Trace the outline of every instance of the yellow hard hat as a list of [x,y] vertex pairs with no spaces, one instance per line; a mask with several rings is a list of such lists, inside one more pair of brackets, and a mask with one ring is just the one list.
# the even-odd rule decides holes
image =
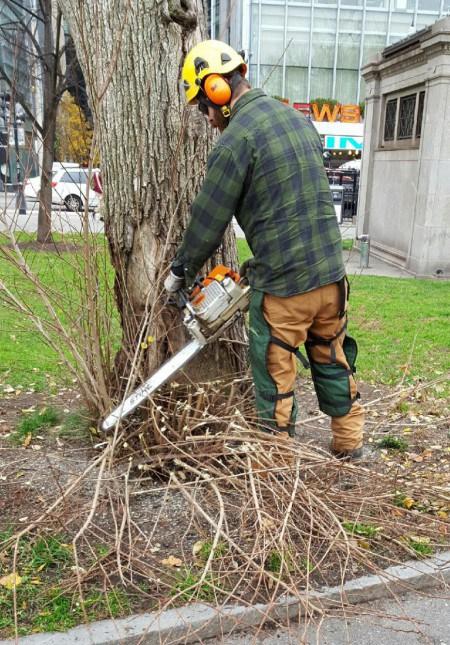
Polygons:
[[240,67],[243,66],[243,73],[246,74],[247,68],[244,60],[240,54],[227,44],[217,40],[208,40],[200,43],[193,47],[188,53],[185,58],[182,70],[182,81],[185,94],[188,104],[195,100],[201,87],[202,79],[211,74],[227,74]]

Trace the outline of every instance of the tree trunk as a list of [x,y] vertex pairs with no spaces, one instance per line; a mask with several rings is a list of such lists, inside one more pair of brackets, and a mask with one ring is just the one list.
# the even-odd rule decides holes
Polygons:
[[[184,343],[179,317],[168,312],[162,287],[162,279],[179,244],[189,215],[189,207],[202,183],[206,160],[212,141],[205,119],[198,111],[186,107],[178,84],[184,56],[195,43],[205,38],[202,0],[91,0],[87,2],[58,0],[70,29],[85,78],[100,149],[104,195],[105,230],[109,243],[112,262],[116,273],[115,292],[123,330],[122,347],[116,362],[119,371],[126,374],[141,331],[157,339],[147,351],[145,374],[157,367],[166,356]],[[194,375],[197,381],[240,369],[243,356],[242,346],[225,342],[202,357],[202,370]],[[223,263],[238,267],[234,236],[231,226],[213,263]],[[242,338],[243,327],[233,329],[234,338]]]
[[55,59],[52,19],[52,0],[42,0],[42,14],[44,22],[44,30],[41,62],[43,75],[43,124],[42,141],[43,149],[39,203],[37,238],[38,242],[43,243],[51,241],[52,176],[52,168],[54,157],[54,148],[55,142],[57,106],[59,98],[55,97],[56,77]]
[[56,109],[51,101],[45,100],[45,90],[44,93],[44,101],[43,148],[40,187],[37,237],[37,241],[41,243],[46,243],[51,241],[51,219],[52,197],[52,169],[54,157],[54,150],[56,130]]

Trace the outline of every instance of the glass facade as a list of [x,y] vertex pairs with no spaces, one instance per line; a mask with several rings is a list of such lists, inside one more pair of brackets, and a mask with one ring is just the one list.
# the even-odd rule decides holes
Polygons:
[[26,31],[22,25],[30,23],[27,11],[31,9],[31,0],[22,0],[22,9],[17,3],[11,8],[0,2],[0,92],[11,93],[10,85],[3,80],[4,75],[8,78],[29,101],[31,94],[30,58],[28,51]]
[[307,102],[315,98],[333,98],[342,103],[357,103],[364,99],[364,87],[359,71],[375,54],[391,44],[431,24],[450,11],[450,0],[327,0],[303,2],[295,0],[243,0],[242,11],[249,10],[249,34],[242,33],[233,44],[241,46],[241,42],[248,42],[249,54],[249,76],[252,86],[263,87],[268,94],[280,96],[294,102]]
[[[19,176],[17,172],[18,165],[29,170],[33,165],[27,140],[23,143],[20,133],[24,124],[28,133],[31,128],[27,121],[23,124],[23,119],[14,121],[14,114],[23,117],[18,108],[19,99],[33,107],[32,96],[32,89],[34,82],[32,74],[34,61],[30,54],[29,38],[27,34],[27,28],[31,29],[30,24],[30,11],[33,7],[32,0],[21,0],[21,2],[7,4],[0,1],[0,189],[4,190],[2,185],[16,182]],[[16,163],[18,154],[20,164]],[[17,132],[17,140],[13,135]]]

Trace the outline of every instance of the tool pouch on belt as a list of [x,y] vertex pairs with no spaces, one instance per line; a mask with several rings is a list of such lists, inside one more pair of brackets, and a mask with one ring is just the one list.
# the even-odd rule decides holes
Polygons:
[[319,363],[314,360],[312,356],[311,347],[315,344],[328,344],[325,342],[306,342],[305,344],[310,364],[312,378],[319,404],[320,410],[331,417],[339,417],[348,414],[355,400],[360,397],[358,393],[353,398],[351,392],[350,378],[356,370],[355,365],[357,354],[357,345],[355,340],[346,334],[343,341],[343,350],[349,366],[349,369],[335,362],[327,363]]

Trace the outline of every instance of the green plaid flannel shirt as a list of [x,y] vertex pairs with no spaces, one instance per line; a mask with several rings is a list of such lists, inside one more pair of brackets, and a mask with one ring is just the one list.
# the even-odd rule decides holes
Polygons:
[[218,140],[208,159],[206,178],[192,205],[192,214],[174,264],[183,266],[190,281],[220,244],[226,228],[234,215],[244,232],[253,255],[248,274],[252,288],[279,296],[288,296],[305,292],[341,279],[345,273],[342,256],[341,237],[323,162],[321,141],[313,125],[299,112],[275,99],[266,96],[261,89],[253,89],[244,94],[233,107],[229,124]]

